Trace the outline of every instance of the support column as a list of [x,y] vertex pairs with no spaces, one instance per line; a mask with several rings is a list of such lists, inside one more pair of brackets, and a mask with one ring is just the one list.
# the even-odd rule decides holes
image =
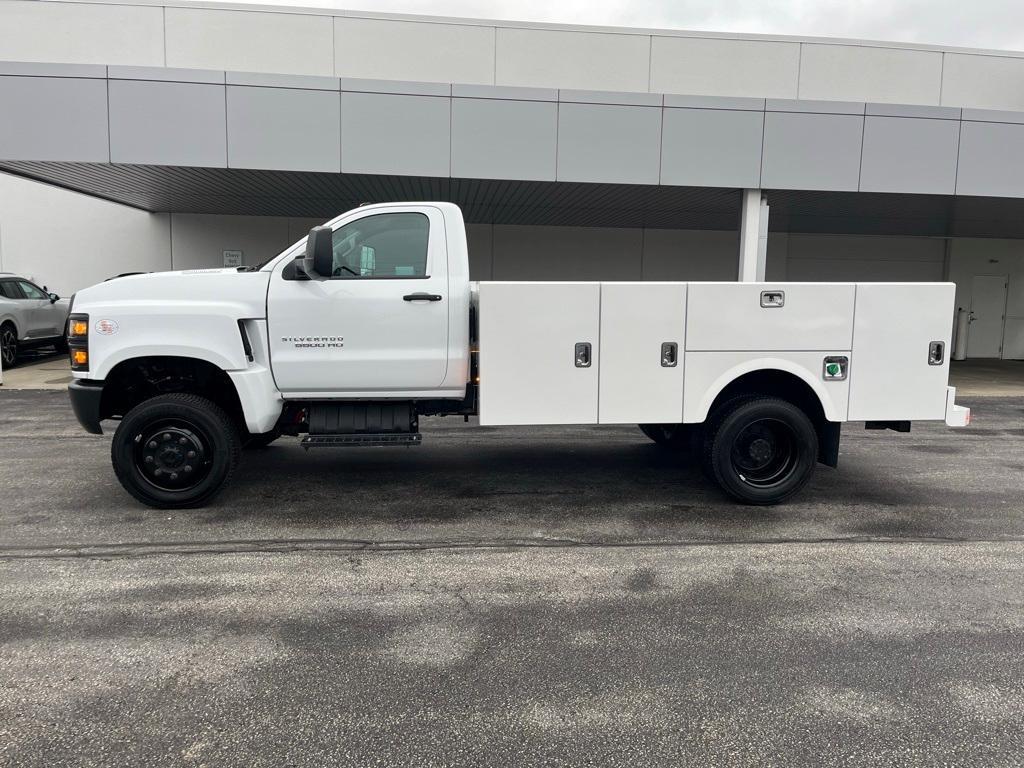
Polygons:
[[745,189],[742,193],[742,205],[740,235],[740,246],[738,276],[739,282],[763,282],[765,278],[769,207],[760,189]]

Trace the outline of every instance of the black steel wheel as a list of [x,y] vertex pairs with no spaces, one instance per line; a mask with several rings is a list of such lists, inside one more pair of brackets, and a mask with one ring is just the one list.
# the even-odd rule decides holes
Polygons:
[[813,473],[817,461],[818,445],[817,434],[813,424],[804,412],[792,403],[776,398],[756,398],[737,402],[726,412],[718,415],[720,419],[711,441],[710,465],[716,481],[733,498],[748,504],[767,505],[779,503],[789,498],[802,489]]
[[12,368],[16,363],[18,351],[18,341],[16,329],[12,323],[5,323],[0,329],[0,358],[4,369]]
[[235,426],[225,412],[212,401],[195,395],[175,393],[146,400],[130,411],[121,422],[112,440],[111,455],[115,472],[123,487],[137,499],[150,506],[158,508],[181,508],[201,506],[211,500],[227,483],[239,459],[239,436]]

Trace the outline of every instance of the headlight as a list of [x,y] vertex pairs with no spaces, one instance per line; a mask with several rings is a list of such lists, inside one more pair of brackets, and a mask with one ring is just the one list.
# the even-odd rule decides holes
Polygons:
[[89,319],[88,314],[70,314],[68,321],[68,328],[67,337],[71,367],[72,371],[89,371],[88,337]]

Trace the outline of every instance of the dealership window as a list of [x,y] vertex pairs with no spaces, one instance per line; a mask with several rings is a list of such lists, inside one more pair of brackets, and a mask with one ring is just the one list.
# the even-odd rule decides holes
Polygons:
[[334,260],[332,277],[341,278],[362,278],[366,279],[426,277],[427,252],[429,235],[429,222],[427,216],[421,213],[405,212],[367,216],[347,224],[334,231],[332,239]]

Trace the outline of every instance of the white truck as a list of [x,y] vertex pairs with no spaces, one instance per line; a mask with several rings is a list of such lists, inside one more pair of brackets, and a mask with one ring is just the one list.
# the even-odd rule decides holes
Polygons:
[[115,473],[128,493],[158,509],[203,506],[229,481],[243,447],[265,445],[282,435],[302,436],[303,447],[418,445],[418,418],[425,415],[478,415],[480,425],[637,424],[656,443],[695,450],[708,474],[729,496],[749,504],[774,504],[793,496],[809,479],[817,462],[836,467],[841,423],[862,420],[870,428],[908,431],[913,420],[935,420],[963,427],[971,417],[948,386],[953,284],[648,282],[471,282],[462,211],[451,203],[372,204],[344,213],[260,267],[195,270],[132,276],[86,288],[76,295],[68,323],[72,407],[85,430],[100,434],[103,419],[119,419],[111,450]]

